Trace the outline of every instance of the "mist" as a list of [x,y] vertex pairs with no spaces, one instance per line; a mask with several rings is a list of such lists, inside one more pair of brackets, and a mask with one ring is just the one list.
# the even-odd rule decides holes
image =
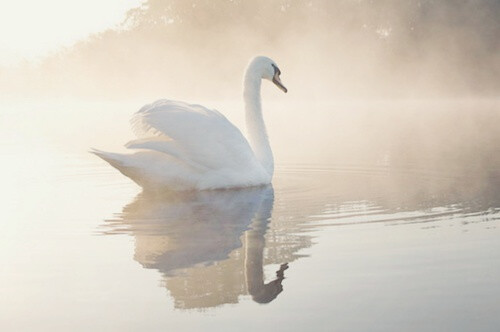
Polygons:
[[322,100],[343,99],[405,99],[473,97],[489,98],[496,97],[500,86],[500,56],[498,38],[500,34],[500,2],[495,0],[423,1],[365,0],[324,1],[302,0],[288,1],[172,0],[166,1],[150,0],[128,12],[127,17],[119,26],[89,37],[34,64],[23,64],[14,68],[2,68],[0,83],[3,92],[8,95],[18,95],[28,90],[37,95],[67,95],[102,99],[166,96],[197,99],[238,99],[243,70],[250,58],[258,54],[268,55],[279,62],[294,99]]

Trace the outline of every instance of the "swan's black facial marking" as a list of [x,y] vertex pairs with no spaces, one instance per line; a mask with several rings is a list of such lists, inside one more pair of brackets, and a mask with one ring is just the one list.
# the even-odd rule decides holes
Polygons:
[[272,81],[274,84],[284,92],[286,93],[287,92],[287,88],[283,85],[280,79],[281,70],[274,64],[272,64],[272,65],[274,69],[274,73]]
[[272,65],[274,69],[274,75],[278,75],[278,77],[281,73],[280,69],[274,64],[272,64]]

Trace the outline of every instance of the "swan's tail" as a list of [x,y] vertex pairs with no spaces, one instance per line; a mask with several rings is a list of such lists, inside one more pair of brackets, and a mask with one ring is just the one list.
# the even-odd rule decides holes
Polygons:
[[91,149],[89,152],[101,158],[119,171],[124,175],[128,177],[143,188],[160,188],[170,190],[186,190],[195,188],[197,184],[197,173],[193,172],[192,168],[188,168],[172,156],[155,151],[139,151],[132,154],[125,154],[108,152],[95,149]]
[[122,155],[120,154],[115,153],[107,152],[93,148],[91,148],[89,152],[99,157],[110,164],[112,166],[120,170],[124,165]]
[[92,148],[91,148],[89,152],[96,155],[102,159],[107,162],[121,173],[129,178],[139,185],[143,187],[144,183],[141,179],[141,174],[140,170],[130,164],[127,160],[127,155],[116,153],[108,152]]

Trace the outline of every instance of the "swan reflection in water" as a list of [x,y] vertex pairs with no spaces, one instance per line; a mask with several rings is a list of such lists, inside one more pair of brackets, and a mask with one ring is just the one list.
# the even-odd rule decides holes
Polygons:
[[283,290],[282,282],[288,265],[283,262],[277,269],[274,280],[266,283],[264,273],[264,262],[265,236],[272,213],[274,201],[274,192],[271,186],[248,189],[161,194],[144,192],[138,195],[133,202],[125,206],[119,220],[111,221],[111,229],[108,233],[131,233],[135,239],[135,250],[134,259],[145,268],[158,270],[163,275],[163,283],[174,299],[177,308],[206,308],[228,303],[237,303],[240,295],[249,294],[257,303],[267,303],[273,301]]
[[[276,199],[272,186],[240,190],[203,191],[186,194],[159,194],[142,193],[131,203],[125,207],[117,220],[107,222],[108,233],[129,233],[136,239],[134,259],[146,268],[158,270],[177,308],[206,308],[228,303],[238,303],[240,296],[250,295],[255,302],[264,303],[274,300],[282,291],[287,264],[307,255],[303,251],[314,243],[310,231],[319,227],[333,226],[340,227],[360,224],[401,225],[419,225],[423,228],[464,226],[481,223],[492,228],[500,217],[500,178],[489,174],[482,177],[450,176],[449,171],[443,176],[435,172],[422,172],[354,169],[347,170],[297,170],[281,171],[275,179]],[[265,278],[264,268],[267,264],[274,268]]]

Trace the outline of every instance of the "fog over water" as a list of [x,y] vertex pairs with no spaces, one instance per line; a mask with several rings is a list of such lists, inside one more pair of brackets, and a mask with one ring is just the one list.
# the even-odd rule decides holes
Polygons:
[[143,95],[153,97],[165,95],[198,100],[202,98],[234,99],[239,91],[242,72],[249,58],[257,54],[268,55],[280,63],[292,94],[290,98],[314,100],[374,98],[471,97],[496,97],[499,89],[500,60],[498,38],[500,31],[500,2],[496,0],[422,1],[368,0],[327,1],[320,0],[273,1],[203,0],[184,1],[176,0],[162,1],[150,0],[128,12],[126,20],[118,27],[91,36],[33,66],[28,64],[12,70],[3,67],[0,84],[4,90],[14,95],[27,89],[38,95],[70,95],[109,99]]
[[[122,23],[84,38],[37,61],[0,66],[0,117],[1,181],[0,285],[0,330],[214,330],[421,331],[425,330],[498,331],[497,301],[500,296],[500,43],[500,0],[337,0],[148,0],[128,11]],[[92,148],[123,152],[125,143],[134,138],[128,119],[144,105],[161,98],[182,100],[217,109],[246,134],[242,88],[243,72],[254,55],[267,55],[278,63],[287,95],[267,81],[262,84],[263,113],[276,165],[272,185],[238,190],[165,193],[142,192],[140,187],[88,151]]]

